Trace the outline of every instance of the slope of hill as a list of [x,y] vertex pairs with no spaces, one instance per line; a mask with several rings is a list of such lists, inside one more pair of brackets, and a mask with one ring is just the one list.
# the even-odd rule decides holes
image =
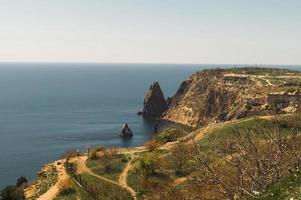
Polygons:
[[221,69],[207,70],[195,73],[182,83],[177,92],[172,98],[169,108],[162,116],[163,119],[195,127],[199,127],[207,124],[211,122],[218,122],[242,118],[254,115],[268,115],[274,113],[275,110],[283,112],[292,112],[296,110],[301,98],[298,92],[301,84],[301,73],[287,70],[254,68],[243,68],[241,69],[231,69],[225,70]]

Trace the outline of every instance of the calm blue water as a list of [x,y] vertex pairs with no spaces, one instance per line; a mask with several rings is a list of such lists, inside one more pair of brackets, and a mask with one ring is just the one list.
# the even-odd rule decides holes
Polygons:
[[[118,146],[125,147],[141,145],[152,136],[152,125],[135,114],[141,110],[144,96],[150,85],[155,80],[159,81],[165,94],[170,96],[174,94],[181,81],[194,71],[193,66],[186,66],[182,69],[174,69],[170,66],[143,65],[79,64],[0,64],[0,184],[0,188],[7,184],[14,183],[19,176],[24,175],[30,179],[34,178],[36,173],[40,168],[42,164],[55,160],[66,150],[72,148],[83,148],[89,144],[93,145]],[[117,136],[124,122],[128,123],[136,135],[131,139],[126,141]]]
[[[14,183],[17,178],[23,175],[32,180],[42,164],[55,160],[65,151],[71,148],[83,148],[87,145],[98,145],[127,147],[141,145],[152,136],[152,124],[137,116],[136,112],[142,109],[143,98],[150,85],[153,81],[159,81],[166,96],[173,96],[181,82],[189,75],[198,69],[209,68],[202,65],[143,65],[137,64],[133,65],[127,64],[9,64],[1,63],[0,69],[0,189],[5,185]],[[135,135],[132,139],[124,141],[116,135],[125,121],[133,130]]]

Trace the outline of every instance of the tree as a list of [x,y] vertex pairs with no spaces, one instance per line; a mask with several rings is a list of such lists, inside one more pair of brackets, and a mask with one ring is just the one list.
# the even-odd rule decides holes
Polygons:
[[16,185],[18,187],[22,186],[24,184],[28,183],[28,181],[24,176],[20,176],[22,177],[18,178]]
[[161,144],[154,139],[150,139],[152,140],[147,141],[144,145],[148,150],[153,151],[159,147],[160,145]]
[[23,193],[23,190],[17,187],[18,186],[11,185],[6,187],[1,191],[1,196],[3,200],[20,200],[25,199],[25,197]]
[[300,127],[300,116],[296,115],[289,119],[280,119],[289,122],[285,126],[277,117],[270,123],[263,123],[257,122],[256,129],[242,128],[235,130],[233,136],[228,138],[222,142],[215,144],[206,152],[202,152],[195,143],[195,149],[197,155],[195,160],[199,169],[198,174],[194,178],[194,183],[198,186],[190,195],[194,194],[196,197],[201,197],[205,199],[239,199],[245,197],[255,197],[267,188],[274,184],[282,178],[287,176],[296,170],[301,167],[301,138],[298,127]]
[[157,139],[161,142],[165,143],[173,141],[178,137],[180,133],[179,132],[176,128],[167,128],[165,129],[157,135]]
[[140,163],[140,168],[142,171],[142,173],[146,180],[148,179],[150,175],[154,174],[157,166],[156,166],[158,159],[158,155],[154,153],[146,153],[141,159],[139,165]]
[[103,162],[104,168],[106,172],[110,172],[112,169],[112,159],[116,154],[117,156],[117,150],[114,148],[108,148],[110,149],[105,149],[103,152],[102,156],[101,157],[101,161]]
[[181,175],[186,175],[193,167],[193,163],[192,148],[187,144],[182,143],[184,142],[180,142],[172,149],[171,154],[172,152],[172,159],[173,167],[175,170],[176,174]]

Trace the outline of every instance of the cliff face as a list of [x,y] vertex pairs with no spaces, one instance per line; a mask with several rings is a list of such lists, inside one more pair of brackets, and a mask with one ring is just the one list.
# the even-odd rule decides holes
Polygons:
[[276,88],[271,85],[269,81],[261,80],[255,76],[240,74],[234,74],[228,70],[214,69],[216,70],[205,70],[201,72],[197,72],[182,83],[177,92],[170,101],[169,107],[162,117],[163,119],[195,127],[198,127],[213,122],[217,122],[246,117],[252,115],[268,114],[271,110],[270,106],[266,104],[266,99],[268,92],[272,91]]
[[142,113],[145,118],[157,118],[161,117],[163,112],[167,109],[167,103],[165,99],[162,91],[158,82],[154,82],[150,87],[144,99],[144,106],[143,111]]

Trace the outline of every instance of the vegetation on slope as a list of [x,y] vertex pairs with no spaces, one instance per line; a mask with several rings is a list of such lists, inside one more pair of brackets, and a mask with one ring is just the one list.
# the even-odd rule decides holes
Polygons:
[[114,154],[110,155],[109,155],[105,153],[92,159],[88,159],[86,163],[89,168],[95,173],[99,175],[110,179],[118,182],[119,176],[123,170],[128,160],[127,156],[125,155],[112,153]]
[[254,198],[250,198],[250,200],[296,200],[300,200],[301,198],[301,176],[300,169],[297,169],[297,170],[287,177],[284,178],[264,192],[258,197]]
[[280,76],[287,75],[301,75],[301,73],[300,72],[287,69],[268,68],[256,67],[244,67],[242,68],[237,68],[226,70],[233,73],[243,74],[258,75]]
[[1,189],[0,195],[0,199],[7,200],[20,200],[25,199],[25,196],[23,191],[26,186],[28,181],[27,180],[26,178],[22,176],[23,177],[18,178],[18,179],[15,185],[10,185],[6,187],[2,190]]
[[92,199],[88,193],[76,183],[71,179],[67,179],[67,180],[60,184],[60,191],[56,198],[53,200],[72,200],[76,199],[87,200],[92,200]]
[[85,182],[93,186],[97,192],[98,196],[99,199],[108,200],[131,200],[133,199],[130,193],[126,190],[122,188],[116,184],[113,184],[106,181],[98,178],[94,176],[87,173],[83,173],[81,176],[83,182]]
[[57,182],[58,178],[58,173],[55,166],[51,164],[44,166],[44,167],[40,172],[38,179],[33,182],[31,186],[32,192],[33,193],[28,196],[31,196],[27,199],[35,199],[37,198],[46,192]]
[[[141,198],[152,199],[227,199],[264,198],[265,191],[273,190],[274,197],[280,199],[287,193],[294,192],[298,194],[300,182],[298,178],[291,178],[296,176],[301,165],[301,141],[299,129],[301,128],[300,115],[259,118],[251,118],[231,123],[220,124],[220,127],[211,130],[199,141],[174,143],[171,149],[162,151],[155,150],[151,153],[146,153],[135,160],[133,169],[129,172],[128,182],[138,193]],[[288,189],[276,191],[279,183],[283,189],[286,184]]]

